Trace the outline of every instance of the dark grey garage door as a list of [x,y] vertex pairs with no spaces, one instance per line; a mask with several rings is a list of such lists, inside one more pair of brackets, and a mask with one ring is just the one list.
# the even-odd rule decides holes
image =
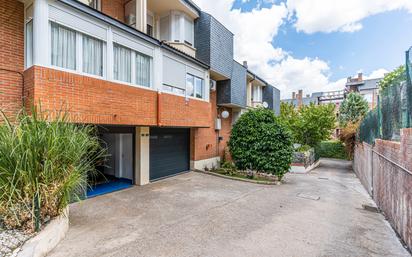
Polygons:
[[150,180],[155,180],[190,170],[190,159],[189,146],[190,138],[189,139],[190,129],[162,128],[151,128],[150,133]]

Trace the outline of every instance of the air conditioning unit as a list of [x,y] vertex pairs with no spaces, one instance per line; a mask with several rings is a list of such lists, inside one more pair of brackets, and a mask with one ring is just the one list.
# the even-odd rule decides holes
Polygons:
[[217,85],[216,81],[210,79],[210,90],[212,91],[216,91],[216,83]]
[[130,26],[135,26],[136,22],[136,16],[134,14],[130,14],[126,16],[126,23]]

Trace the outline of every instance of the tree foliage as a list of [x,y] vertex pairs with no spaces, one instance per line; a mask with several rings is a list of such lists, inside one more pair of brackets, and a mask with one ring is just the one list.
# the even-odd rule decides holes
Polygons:
[[349,123],[356,123],[362,119],[368,111],[369,110],[369,106],[367,101],[363,98],[363,96],[358,93],[352,91],[342,103],[340,106],[339,113],[339,119],[340,125],[344,127]]
[[402,65],[400,66],[391,72],[385,75],[383,79],[379,82],[379,86],[380,90],[383,90],[387,88],[392,85],[399,85],[401,82],[406,81],[407,77],[406,73],[406,69],[405,65]]
[[295,143],[306,145],[314,146],[321,142],[321,141],[329,139],[332,131],[335,127],[336,120],[335,115],[335,105],[331,104],[325,105],[315,105],[313,102],[309,105],[301,107],[297,109],[291,104],[287,103],[281,103],[280,121],[288,127],[292,133],[293,138]]
[[235,163],[237,168],[243,170],[250,169],[266,173],[277,175],[280,180],[289,169],[292,161],[293,148],[291,136],[287,128],[279,122],[273,112],[267,109],[259,108],[247,112],[241,116],[237,122],[233,126],[229,142],[229,147],[231,155]]

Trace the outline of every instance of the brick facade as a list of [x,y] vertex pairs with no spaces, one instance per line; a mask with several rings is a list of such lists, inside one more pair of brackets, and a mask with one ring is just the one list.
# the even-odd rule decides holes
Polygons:
[[[6,69],[0,71],[0,109],[4,111],[9,118],[13,118],[18,111],[24,106],[29,109],[31,105],[41,103],[42,111],[48,111],[52,114],[63,109],[68,110],[71,121],[81,123],[113,125],[182,127],[192,127],[192,160],[201,160],[223,156],[230,133],[231,127],[232,113],[230,109],[225,109],[230,112],[230,117],[222,120],[222,129],[218,133],[215,129],[215,122],[217,115],[216,92],[211,92],[209,102],[191,99],[187,100],[183,97],[165,93],[159,94],[155,91],[112,82],[68,72],[37,66],[24,70],[24,4],[14,0],[0,0],[0,69]],[[124,0],[102,0],[102,12],[124,22]],[[219,143],[218,136],[224,137]]]
[[401,141],[397,142],[382,140],[376,140],[374,147],[364,143],[355,147],[354,170],[364,186],[372,196],[377,205],[392,226],[397,232],[408,247],[412,250],[412,166],[412,128],[401,129]]
[[125,22],[125,19],[124,4],[129,1],[121,0],[102,0],[101,3],[101,11],[107,15],[118,20],[122,22]]
[[[82,123],[120,125],[151,126],[186,127],[210,127],[210,112],[206,111],[210,109],[211,104],[205,101],[190,99],[186,101],[184,97],[177,96],[164,93],[158,95],[156,91],[126,85],[58,70],[35,66],[26,71],[27,86],[25,92],[27,98],[36,104],[41,103],[42,109],[52,113],[63,109],[69,112],[71,121]],[[160,112],[158,116],[158,107]]]
[[12,119],[22,106],[22,88],[23,82],[22,73],[24,69],[24,6],[21,2],[13,0],[0,0],[0,110],[4,111],[8,117]]
[[[224,109],[230,112],[230,116],[226,119],[222,119],[222,128],[218,133],[215,129],[215,121],[217,117],[216,92],[210,92],[210,99],[211,105],[209,111],[211,114],[209,121],[210,128],[198,128],[192,130],[192,141],[195,145],[192,145],[192,158],[194,161],[208,159],[219,156],[222,158],[229,138],[232,124],[232,113],[231,109]],[[223,137],[222,141],[218,142],[218,136]]]

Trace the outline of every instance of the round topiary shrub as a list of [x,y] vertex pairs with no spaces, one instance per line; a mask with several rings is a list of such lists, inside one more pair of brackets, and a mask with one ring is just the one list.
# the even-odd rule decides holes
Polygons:
[[233,127],[229,141],[229,146],[230,152],[237,168],[241,170],[251,169],[260,172],[276,175],[281,180],[285,173],[289,171],[294,149],[290,133],[277,119],[272,110],[258,108],[247,112],[240,117]]

